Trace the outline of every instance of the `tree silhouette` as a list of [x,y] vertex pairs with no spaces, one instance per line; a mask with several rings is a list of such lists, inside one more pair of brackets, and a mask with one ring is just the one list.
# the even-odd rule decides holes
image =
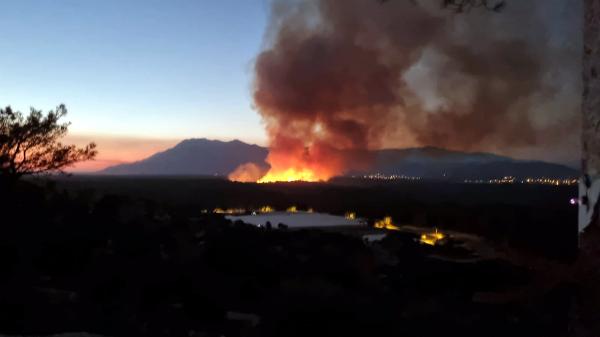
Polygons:
[[31,109],[29,115],[25,117],[20,111],[14,111],[9,107],[0,110],[0,177],[9,180],[15,180],[25,175],[58,172],[63,172],[63,169],[78,162],[93,159],[97,153],[95,144],[91,143],[82,148],[78,148],[74,145],[64,145],[59,141],[67,134],[70,123],[59,123],[59,120],[68,113],[65,105],[60,104],[55,111],[51,111],[44,115],[41,110]]
[[[506,2],[503,0],[441,0],[442,7],[451,9],[459,13],[467,12],[471,9],[481,7],[494,11],[498,12],[502,10],[506,6]],[[388,2],[392,0],[378,0],[382,3]],[[410,0],[412,2],[416,4],[417,0]]]
[[458,12],[463,12],[468,11],[472,8],[483,7],[489,10],[496,11],[501,11],[506,5],[505,1],[499,0],[442,0],[443,7],[452,9]]

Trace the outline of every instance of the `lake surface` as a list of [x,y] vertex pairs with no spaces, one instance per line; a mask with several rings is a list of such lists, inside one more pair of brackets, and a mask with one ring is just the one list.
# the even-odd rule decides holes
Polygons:
[[359,219],[348,219],[343,216],[333,215],[325,213],[318,213],[298,212],[294,213],[286,212],[275,212],[271,213],[267,213],[254,215],[244,215],[238,216],[232,215],[226,216],[227,219],[233,221],[241,220],[242,222],[258,226],[264,226],[268,220],[275,229],[280,222],[286,225],[290,228],[306,228],[323,227],[346,226],[360,226],[364,224],[363,220]]

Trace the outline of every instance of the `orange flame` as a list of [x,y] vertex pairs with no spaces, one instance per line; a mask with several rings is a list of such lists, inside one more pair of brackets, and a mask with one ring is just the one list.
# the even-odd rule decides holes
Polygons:
[[292,168],[286,170],[281,172],[270,171],[256,182],[260,183],[283,182],[291,182],[300,181],[315,182],[323,180],[318,178],[315,173],[315,172],[307,168],[304,168],[299,170]]
[[273,140],[266,160],[270,166],[269,171],[257,181],[260,183],[305,181],[312,182],[327,181],[332,177],[343,172],[345,164],[344,157],[339,150],[331,148],[326,145],[314,141],[307,144],[302,140],[286,138],[282,136],[278,136]]
[[357,168],[367,162],[364,156],[344,150],[335,148],[329,145],[315,141],[308,141],[289,138],[279,135],[271,140],[271,145],[266,161],[270,167],[267,172],[257,165],[252,163],[240,165],[236,170],[229,175],[229,179],[233,181],[266,183],[279,182],[293,182],[298,181],[315,182],[326,181],[333,177],[340,175],[350,169]]

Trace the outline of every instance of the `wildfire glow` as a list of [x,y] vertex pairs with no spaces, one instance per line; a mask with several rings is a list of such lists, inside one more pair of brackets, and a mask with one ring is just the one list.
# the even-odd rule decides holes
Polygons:
[[267,165],[259,165],[252,163],[246,163],[239,166],[228,176],[231,181],[267,183],[304,181],[309,182],[322,182],[327,181],[333,177],[342,175],[349,170],[360,170],[366,168],[369,156],[367,152],[356,150],[353,146],[342,144],[340,148],[336,148],[326,143],[319,142],[318,135],[311,133],[303,134],[302,138],[292,138],[276,133],[277,128],[273,127],[270,137],[269,153],[265,161]]
[[270,171],[264,176],[258,180],[258,183],[284,182],[288,182],[303,181],[312,182],[323,181],[312,170],[308,169],[303,169],[299,170],[291,168],[281,172],[276,172]]
[[[344,141],[336,138],[336,144],[340,148],[332,146],[331,142],[320,140],[326,130],[321,127],[315,132],[311,126],[319,122],[315,121],[291,122],[287,124],[276,123],[267,128],[269,135],[269,152],[265,160],[265,165],[252,163],[246,163],[239,166],[228,176],[231,181],[267,183],[304,181],[309,182],[324,182],[334,177],[342,175],[348,171],[362,170],[368,166],[370,156],[367,151],[359,150],[366,147],[366,143],[360,141],[360,146],[355,144],[348,144]],[[295,131],[287,128],[296,125],[299,129]]]

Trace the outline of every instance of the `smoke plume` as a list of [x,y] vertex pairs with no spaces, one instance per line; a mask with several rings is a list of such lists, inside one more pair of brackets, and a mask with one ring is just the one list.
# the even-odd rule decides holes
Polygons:
[[254,103],[264,121],[270,142],[269,164],[273,173],[310,171],[318,180],[369,166],[369,158],[366,150],[387,147],[428,145],[461,150],[482,150],[506,153],[565,141],[556,135],[577,131],[576,115],[578,102],[571,94],[578,91],[571,73],[577,73],[578,62],[572,59],[580,45],[561,43],[561,33],[547,29],[554,24],[576,25],[559,1],[513,1],[503,13],[476,11],[466,14],[457,14],[441,9],[438,1],[418,1],[396,0],[383,3],[373,0],[311,0],[305,1],[274,1],[271,21],[264,51],[258,55],[255,65]]

